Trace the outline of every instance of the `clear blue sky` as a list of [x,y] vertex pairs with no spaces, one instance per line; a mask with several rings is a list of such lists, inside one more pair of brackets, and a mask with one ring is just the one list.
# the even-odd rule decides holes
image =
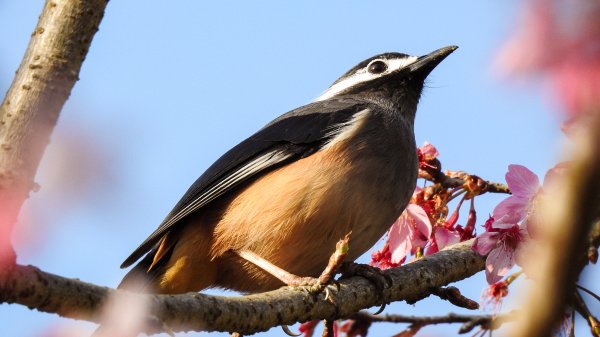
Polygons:
[[[492,75],[491,59],[517,19],[519,1],[304,1],[300,2],[160,1],[111,1],[69,101],[64,108],[37,178],[43,189],[29,200],[14,240],[20,263],[36,265],[47,271],[103,285],[115,286],[124,274],[117,266],[158,224],[191,183],[224,152],[276,116],[313,99],[345,71],[363,59],[386,50],[420,55],[452,43],[461,47],[430,76],[415,123],[418,144],[427,139],[439,148],[445,168],[465,170],[501,182],[509,163],[522,163],[541,176],[556,161],[560,135],[555,111],[539,86],[502,81]],[[42,0],[0,0],[0,91],[4,93],[21,58],[42,7]],[[91,330],[93,326],[7,304],[0,306],[1,327],[5,336],[42,336],[45,329],[77,324]],[[385,311],[409,314],[441,314],[458,310],[435,298],[413,306],[394,304]],[[486,278],[481,273],[472,280],[458,284],[466,294],[477,300]],[[485,197],[478,201],[480,225],[499,197]],[[370,335],[391,335],[403,329],[398,325],[375,325]],[[455,335],[457,326],[429,329]],[[33,240],[25,241],[17,238],[28,233],[38,233]],[[283,334],[277,327],[265,335],[276,336]]]

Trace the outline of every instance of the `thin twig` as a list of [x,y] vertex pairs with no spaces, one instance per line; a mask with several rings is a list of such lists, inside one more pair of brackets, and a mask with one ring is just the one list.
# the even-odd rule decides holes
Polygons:
[[493,330],[498,328],[503,324],[507,322],[514,321],[518,315],[518,311],[512,311],[506,314],[494,315],[463,315],[451,313],[441,316],[413,316],[397,315],[391,314],[378,316],[362,311],[350,316],[349,319],[358,320],[364,320],[373,323],[381,322],[394,323],[407,323],[418,326],[442,324],[446,324],[463,323],[458,333],[465,333],[470,331],[475,327],[480,326],[486,330]]
[[600,301],[600,296],[588,289],[580,285],[576,285],[577,288],[585,292],[593,297],[597,300]]
[[[425,170],[419,170],[419,177],[434,183],[438,183],[443,187],[447,189],[460,187],[465,185],[469,177],[475,177],[475,176],[462,171],[450,171],[442,172],[439,168],[441,165]],[[510,194],[510,190],[506,184],[498,183],[497,182],[481,180],[485,185],[483,188],[482,192]]]
[[585,302],[579,293],[579,292],[575,291],[574,296],[574,307],[577,312],[587,321],[593,336],[600,336],[600,323],[597,318],[593,315]]
[[475,301],[463,296],[458,288],[452,286],[450,287],[440,287],[433,290],[432,294],[437,296],[444,300],[446,300],[455,305],[464,308],[471,310],[475,310],[479,308],[479,304]]
[[348,244],[350,238],[351,232],[342,239],[337,242],[335,251],[330,257],[328,264],[324,270],[321,274],[318,279],[321,285],[325,285],[330,284],[344,260],[348,252],[349,247]]

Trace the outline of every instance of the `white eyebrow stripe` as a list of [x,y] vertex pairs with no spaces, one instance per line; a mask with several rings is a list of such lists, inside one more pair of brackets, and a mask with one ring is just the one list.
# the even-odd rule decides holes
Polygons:
[[360,83],[366,82],[386,75],[393,71],[395,71],[405,67],[417,61],[418,57],[416,56],[409,56],[404,58],[398,59],[385,60],[388,67],[386,71],[380,74],[372,74],[366,71],[366,67],[360,70],[355,74],[331,86],[322,94],[314,100],[316,102],[328,99]]

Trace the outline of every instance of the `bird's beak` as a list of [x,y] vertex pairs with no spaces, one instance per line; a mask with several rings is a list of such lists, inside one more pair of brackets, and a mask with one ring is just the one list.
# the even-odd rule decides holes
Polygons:
[[447,46],[434,51],[428,54],[424,55],[420,57],[413,63],[408,67],[411,73],[417,73],[425,77],[443,60],[450,54],[458,48],[458,46]]

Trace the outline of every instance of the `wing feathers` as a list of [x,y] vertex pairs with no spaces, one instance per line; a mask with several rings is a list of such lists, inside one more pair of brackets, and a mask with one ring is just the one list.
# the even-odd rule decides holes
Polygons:
[[293,156],[295,154],[280,149],[276,149],[258,157],[236,170],[230,175],[226,176],[221,180],[201,194],[195,199],[158,228],[170,226],[184,217],[197,210],[245,180],[257,173],[265,169],[275,165]]
[[322,146],[340,130],[338,126],[350,122],[355,115],[374,103],[341,97],[315,102],[289,112],[272,121],[256,133],[230,150],[220,158],[194,183],[161,224],[122,264],[122,268],[129,266],[154,247],[161,238],[174,226],[185,217],[205,206],[241,183],[256,176],[260,172],[276,167],[310,154]]

